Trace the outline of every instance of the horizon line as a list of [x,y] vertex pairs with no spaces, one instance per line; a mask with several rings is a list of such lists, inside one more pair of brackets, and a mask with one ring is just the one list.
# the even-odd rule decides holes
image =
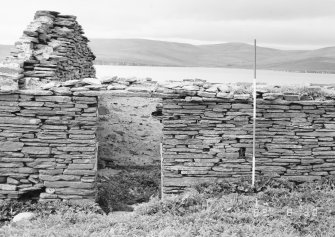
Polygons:
[[[233,41],[229,42],[225,41],[205,41],[189,39],[171,39],[149,38],[151,37],[145,38],[140,38],[142,37],[136,38],[132,37],[122,38],[119,37],[115,38],[111,38],[99,37],[101,38],[94,37],[90,37],[89,40],[143,40],[174,43],[185,44],[195,46],[219,45],[222,44],[243,44],[248,45],[253,47],[253,40],[249,43],[238,41]],[[301,46],[293,45],[287,45],[267,43],[258,43],[257,47],[264,48],[269,48],[277,50],[292,51],[309,51],[327,48],[335,47],[335,45],[329,45],[325,46],[317,45],[305,45]],[[15,47],[15,43],[16,41],[15,40],[12,44],[4,43],[0,43],[0,45],[4,45],[11,46]],[[259,39],[258,42],[262,42]]]

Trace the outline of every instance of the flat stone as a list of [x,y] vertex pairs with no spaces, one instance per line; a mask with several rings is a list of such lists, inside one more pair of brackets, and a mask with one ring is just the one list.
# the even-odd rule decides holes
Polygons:
[[21,168],[16,168],[16,171],[20,174],[32,174],[37,173],[37,170],[33,168],[25,167],[19,167]]
[[66,169],[65,171],[64,169],[64,175],[95,175],[96,173],[96,171],[92,170],[70,170]]
[[328,129],[334,129],[335,131],[335,123],[331,124],[324,124],[325,128]]
[[131,86],[126,89],[126,90],[130,92],[150,92],[154,91],[155,88],[153,87],[136,86],[135,86]]
[[[93,195],[95,194],[95,190],[93,189],[81,188],[83,189],[76,188],[72,188],[66,187],[68,188],[57,188],[56,193],[59,195],[64,194],[62,195],[76,195],[75,198],[81,198],[83,196]],[[68,196],[66,197],[69,198]],[[89,182],[88,184],[90,184]]]
[[40,174],[39,177],[41,180],[46,181],[78,181],[80,180],[80,176],[70,175],[46,175]]
[[197,94],[198,96],[203,97],[208,97],[212,98],[216,97],[216,93],[212,92],[198,91]]
[[109,85],[107,88],[107,90],[124,90],[128,87],[126,85],[116,84],[112,84],[114,85]]
[[200,87],[199,86],[191,85],[186,85],[182,87],[182,89],[192,91],[196,91],[200,90]]
[[57,199],[58,197],[58,195],[51,193],[41,193],[40,195],[40,199]]
[[72,102],[71,97],[67,96],[37,96],[36,99],[36,101],[40,101],[53,102],[57,102],[61,103]]
[[21,183],[17,180],[13,178],[9,177],[7,179],[7,184],[10,184],[17,185]]
[[24,144],[25,143],[17,142],[5,141],[7,142],[0,142],[0,151],[19,151],[23,148]]
[[78,189],[93,188],[94,186],[94,184],[90,183],[77,182],[67,181],[53,181],[55,182],[49,181],[45,181],[44,184],[46,187],[55,188],[63,188],[68,187]]
[[26,107],[42,107],[44,104],[44,102],[28,101],[24,102],[20,102],[19,105],[19,106]]
[[23,212],[21,213],[20,213],[14,216],[12,220],[13,223],[15,223],[23,221],[28,221],[32,219],[37,215],[31,212]]
[[96,148],[94,147],[73,147],[67,146],[69,147],[59,147],[58,150],[69,152],[74,151],[79,151],[83,152],[88,151],[93,151],[91,152],[95,151]]
[[53,95],[53,92],[48,90],[20,90],[19,93],[25,95],[33,95],[44,96]]
[[16,185],[4,184],[0,184],[0,190],[9,191],[13,191],[17,190],[17,186]]
[[287,169],[285,167],[279,166],[262,166],[260,165],[256,167],[256,170],[266,172],[285,172]]
[[39,155],[42,154],[50,154],[51,150],[51,148],[49,147],[24,147],[23,146],[22,153],[33,154]]
[[56,95],[70,95],[73,93],[71,92],[69,87],[56,87],[51,89]]
[[288,101],[299,101],[300,100],[300,96],[298,95],[288,95],[284,94],[284,99]]
[[164,180],[164,185],[167,186],[189,186],[200,183],[205,182],[214,182],[218,179],[215,177],[189,177],[175,178],[165,177]]
[[237,94],[236,95],[235,94],[233,98],[235,99],[242,100],[248,100],[250,98],[250,94]]
[[297,132],[296,134],[297,136],[301,136],[318,137],[335,137],[335,131],[326,131],[322,132],[320,131],[316,131],[314,132]]
[[263,95],[263,99],[266,100],[272,100],[283,99],[283,94],[281,93],[264,93]]
[[[0,94],[0,101],[8,101],[12,102],[14,101],[18,101],[19,97],[19,95],[17,94],[11,94],[13,93],[7,94],[7,91],[6,94]],[[0,92],[2,92],[1,90]]]
[[107,84],[113,82],[117,79],[117,76],[112,76],[114,77],[105,77],[99,78],[100,82],[103,84]]
[[31,167],[37,169],[51,169],[56,167],[56,162],[40,161],[34,161],[36,162],[26,163],[26,166]]
[[56,83],[55,82],[52,82],[42,85],[42,89],[44,90],[48,90],[56,86]]
[[22,164],[24,163],[0,163],[0,168],[16,168],[25,166]]
[[90,85],[101,85],[101,83],[99,79],[95,78],[85,78],[81,80],[81,84],[82,83]]
[[69,170],[74,170],[72,169],[79,170],[86,170],[84,169],[90,170],[94,168],[94,164],[69,164],[68,167]]
[[75,86],[73,85],[79,84],[77,83],[81,81],[79,80],[67,80],[69,81],[65,81],[62,85],[68,87]]

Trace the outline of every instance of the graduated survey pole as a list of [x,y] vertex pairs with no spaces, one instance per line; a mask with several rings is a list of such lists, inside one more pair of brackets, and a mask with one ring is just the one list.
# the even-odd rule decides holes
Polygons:
[[163,184],[163,178],[164,174],[163,167],[164,169],[163,162],[163,145],[161,141],[160,146],[160,152],[161,168],[161,200],[164,200]]
[[256,39],[254,39],[254,69],[253,88],[253,148],[252,167],[252,187],[254,187],[255,183],[255,162],[256,162],[255,158],[256,140]]

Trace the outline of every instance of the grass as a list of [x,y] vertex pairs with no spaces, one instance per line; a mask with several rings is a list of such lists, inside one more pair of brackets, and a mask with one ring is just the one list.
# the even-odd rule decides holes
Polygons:
[[330,177],[317,183],[293,184],[283,180],[259,182],[258,186],[263,188],[250,190],[242,186],[224,183],[218,184],[203,184],[195,186],[181,196],[167,196],[163,202],[157,197],[151,198],[149,202],[139,205],[132,213],[117,215],[111,212],[109,215],[71,209],[38,217],[34,220],[4,227],[0,231],[0,236],[170,236],[250,236],[268,236],[272,237],[281,236],[335,236],[335,197],[334,178]]

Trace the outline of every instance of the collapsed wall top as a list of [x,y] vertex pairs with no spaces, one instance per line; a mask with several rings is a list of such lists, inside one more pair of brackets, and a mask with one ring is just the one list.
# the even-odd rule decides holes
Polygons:
[[67,15],[61,15],[60,13],[52,11],[37,11],[33,20],[24,31],[22,36],[15,44],[15,51],[0,64],[0,90],[14,90],[27,88],[32,89],[39,88],[45,84],[54,81],[63,81],[91,77],[95,77],[95,71],[93,64],[95,57],[88,45],[88,39],[84,35],[82,28],[78,23],[75,16]]

